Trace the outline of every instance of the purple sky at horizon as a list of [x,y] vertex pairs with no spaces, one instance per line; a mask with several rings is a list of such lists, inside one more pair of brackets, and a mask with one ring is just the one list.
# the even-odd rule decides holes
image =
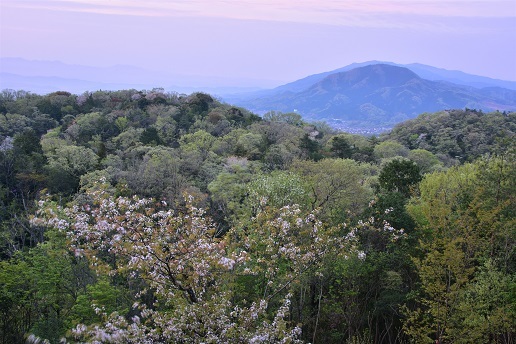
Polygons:
[[198,0],[148,1],[121,0],[0,0],[0,57],[20,57],[33,60],[56,60],[71,64],[105,66],[121,64],[137,66],[152,70],[165,70],[170,73],[250,79],[267,86],[292,81],[309,75],[339,68],[354,62],[376,60],[400,63],[420,63],[505,80],[516,80],[516,0],[366,0],[360,1],[318,0],[253,0],[231,1]]

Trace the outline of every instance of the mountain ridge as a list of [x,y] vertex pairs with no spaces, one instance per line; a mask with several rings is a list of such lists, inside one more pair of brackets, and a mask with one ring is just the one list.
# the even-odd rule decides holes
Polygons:
[[516,90],[516,81],[503,80],[470,74],[461,71],[444,69],[418,63],[404,64],[399,64],[392,62],[372,60],[359,63],[355,63],[330,71],[314,74],[274,88],[275,91],[301,91],[318,81],[331,74],[348,71],[352,69],[369,65],[383,64],[404,67],[412,71],[424,79],[435,81],[447,81],[468,86],[479,88],[495,86]]
[[410,69],[389,64],[378,64],[359,67],[343,72],[332,73],[302,91],[288,91],[235,103],[258,113],[271,110],[286,112],[295,112],[312,119],[323,120],[360,121],[361,123],[391,125],[407,119],[413,118],[422,113],[455,108],[471,108],[488,111],[509,111],[516,110],[516,91],[497,87],[481,88],[456,84],[446,81],[435,81],[422,78]]
[[106,89],[106,85],[117,85],[116,88],[108,88],[112,90],[132,88],[136,85],[145,89],[152,89],[158,87],[164,87],[167,91],[188,92],[208,90],[223,94],[246,92],[255,92],[265,87],[271,87],[279,83],[275,81],[234,77],[190,75],[174,73],[166,70],[162,71],[151,70],[136,66],[120,64],[100,67],[66,63],[59,61],[31,60],[15,57],[0,57],[0,74],[9,73],[9,78],[0,78],[0,89],[14,88],[25,83],[30,86],[20,88],[28,91],[43,94],[57,91],[54,84],[55,78],[60,78],[62,82],[61,88],[76,93]]

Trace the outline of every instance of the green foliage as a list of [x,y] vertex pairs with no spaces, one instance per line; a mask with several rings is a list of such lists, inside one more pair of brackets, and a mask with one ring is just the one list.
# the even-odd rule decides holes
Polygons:
[[199,130],[194,133],[190,134],[183,135],[180,140],[180,145],[183,152],[187,152],[196,151],[201,155],[201,159],[204,160],[206,159],[216,139],[215,137],[203,130]]
[[29,330],[31,324],[26,322],[35,311],[32,309],[31,294],[34,293],[34,283],[32,278],[32,274],[27,263],[18,259],[12,259],[11,261],[0,261],[0,300],[0,304],[2,316],[1,332],[1,336],[3,343],[19,343],[25,332]]
[[274,144],[268,147],[267,152],[263,158],[265,166],[270,170],[274,170],[278,169],[281,170],[285,170],[289,168],[295,158],[295,154],[293,152],[289,151],[287,147],[283,144]]
[[430,152],[426,150],[422,149],[411,150],[408,154],[408,158],[416,163],[420,169],[421,174],[432,172],[438,170],[442,168],[442,164],[436,156]]
[[158,145],[162,143],[162,142],[158,134],[158,132],[156,128],[150,127],[144,130],[140,136],[140,142],[141,142],[146,145]]
[[119,130],[121,132],[125,131],[128,125],[128,119],[125,117],[119,117],[115,119],[115,124]]
[[458,310],[461,291],[471,278],[473,270],[460,247],[464,241],[460,238],[450,240],[436,239],[422,248],[429,251],[423,259],[416,259],[415,263],[418,269],[423,295],[421,302],[424,306],[424,311],[417,309],[409,315],[406,323],[407,334],[419,343],[427,342],[431,344],[433,335],[437,341],[442,342],[455,339],[451,336],[454,329],[461,325],[459,321],[454,323],[453,319]]
[[77,325],[78,323],[91,324],[100,322],[102,319],[101,312],[109,314],[116,312],[123,314],[128,313],[130,305],[125,297],[124,292],[114,286],[106,279],[102,279],[93,284],[88,285],[85,292],[78,295],[75,303],[71,310],[71,322],[73,326]]
[[345,137],[337,136],[336,136],[332,138],[331,143],[331,151],[337,159],[338,158],[348,159],[352,157],[354,149],[353,148]]
[[140,128],[129,128],[124,131],[118,135],[112,138],[108,141],[108,145],[112,146],[118,150],[122,152],[127,152],[129,149],[142,144],[139,139],[140,139],[144,129]]
[[496,142],[505,137],[513,140],[516,133],[515,119],[516,113],[505,114],[498,112],[485,114],[481,112],[466,109],[445,111],[433,114],[423,114],[414,119],[398,124],[385,138],[396,141],[410,149],[426,149],[437,156],[442,155],[441,160],[448,165],[452,165],[458,161],[472,161],[484,155],[494,151],[494,147],[499,144]]
[[373,216],[378,223],[382,223],[385,221],[395,228],[404,230],[411,234],[415,226],[415,222],[406,210],[407,199],[406,196],[398,192],[380,192],[373,201],[370,202],[369,207],[364,213],[366,215]]
[[459,308],[453,316],[454,320],[463,326],[457,326],[451,331],[453,336],[458,343],[487,342],[503,342],[507,340],[515,330],[516,312],[514,300],[515,274],[508,275],[498,270],[489,258],[480,268],[476,276],[461,293],[459,297]]
[[510,301],[510,291],[515,272],[513,261],[515,256],[514,245],[516,238],[514,230],[514,200],[512,196],[516,186],[513,180],[514,160],[511,152],[504,156],[483,160],[438,173],[426,175],[420,186],[421,196],[410,203],[409,211],[419,221],[419,228],[423,233],[419,254],[414,257],[421,282],[421,294],[417,297],[418,307],[409,311],[406,325],[407,332],[415,341],[428,342],[432,340],[463,342],[509,342],[514,332],[515,317],[513,309],[503,307],[494,300]]
[[252,133],[248,133],[241,135],[238,139],[235,153],[240,156],[244,156],[251,160],[258,160],[262,157],[265,147],[265,143],[261,135]]
[[[514,342],[516,248],[515,217],[514,114],[454,110],[426,115],[400,125],[380,139],[336,132],[323,123],[307,123],[296,113],[269,112],[263,119],[243,109],[223,104],[207,94],[180,95],[155,89],[87,92],[77,96],[62,91],[43,96],[8,89],[0,94],[0,343],[14,343],[47,339],[57,343],[62,335],[75,342],[105,341],[139,343],[143,340],[158,342],[282,342],[374,343],[454,341],[459,342]],[[30,220],[37,203],[40,210],[38,219]],[[50,198],[38,203],[43,193],[51,192]]]
[[64,237],[55,233],[51,233],[50,240],[37,246],[26,252],[18,252],[10,261],[0,261],[0,301],[2,316],[2,323],[0,331],[0,337],[3,343],[20,343],[25,333],[30,332],[57,343],[71,325],[68,321],[68,313],[74,304],[78,290],[91,280],[91,276],[83,262],[75,259],[68,251],[65,245]]
[[71,145],[57,148],[54,153],[47,156],[48,160],[48,164],[47,171],[49,179],[49,186],[53,192],[61,192],[66,194],[70,194],[77,191],[79,185],[80,177],[88,172],[92,171],[98,166],[98,157],[91,149],[80,146],[76,146]]
[[316,162],[312,161],[298,161],[293,165],[293,169],[304,178],[307,184],[306,188],[310,190],[308,200],[312,209],[319,209],[322,218],[331,223],[335,224],[346,221],[362,212],[366,206],[372,195],[372,191],[367,182],[370,176],[374,171],[374,167],[365,163],[361,163],[348,159],[324,159]]
[[65,131],[66,136],[80,145],[83,145],[92,140],[95,135],[99,135],[104,140],[118,134],[119,131],[114,122],[114,118],[105,115],[99,112],[93,112],[91,113],[82,114],[75,118],[75,123],[69,126]]
[[180,172],[180,165],[176,150],[159,146],[143,150],[144,154],[141,158],[134,161],[137,166],[136,168],[121,174],[131,190],[141,195],[146,196],[156,195],[166,198],[173,204],[181,195],[181,191],[185,186],[184,178]]
[[219,174],[208,186],[213,204],[212,206],[215,220],[216,219],[224,225],[237,222],[240,217],[244,214],[249,214],[249,210],[245,202],[248,191],[248,183],[252,181],[259,170],[259,166],[253,162],[249,162],[246,158],[230,157],[226,161],[226,169]]
[[389,192],[398,192],[406,197],[408,197],[413,190],[421,180],[420,168],[413,162],[408,160],[395,159],[386,164],[380,172],[379,179],[380,188]]
[[270,111],[265,114],[264,113],[263,119],[267,121],[274,122],[281,122],[296,126],[302,126],[304,123],[302,119],[301,115],[298,114],[293,112],[289,113],[285,113],[273,111]]
[[385,141],[380,143],[374,147],[374,156],[378,159],[392,158],[400,156],[401,157],[407,157],[409,150],[401,144],[397,142],[393,141]]
[[255,176],[255,179],[248,184],[247,209],[255,209],[255,212],[265,205],[276,208],[297,204],[307,206],[308,192],[300,176],[291,172],[275,171],[270,174]]
[[303,152],[303,155],[307,158],[316,161],[322,159],[322,155],[320,151],[321,147],[319,143],[315,138],[315,137],[310,136],[310,134],[306,133],[301,139],[299,145],[299,146]]

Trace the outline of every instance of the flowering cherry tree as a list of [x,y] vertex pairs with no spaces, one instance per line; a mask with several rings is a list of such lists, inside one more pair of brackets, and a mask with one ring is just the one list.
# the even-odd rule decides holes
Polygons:
[[[133,316],[129,319],[124,315],[114,313],[105,315],[101,307],[94,306],[96,312],[103,317],[103,324],[77,325],[70,333],[69,339],[74,342],[182,342],[187,343],[206,342],[256,342],[277,341],[294,342],[300,333],[299,327],[288,325],[289,296],[285,294],[282,302],[275,312],[270,311],[267,300],[253,300],[249,306],[241,307],[231,302],[233,292],[227,282],[239,264],[243,264],[249,259],[245,250],[229,251],[227,240],[216,238],[214,224],[204,215],[204,211],[193,206],[191,198],[187,197],[186,210],[182,213],[175,214],[162,202],[138,198],[113,197],[101,185],[85,195],[86,202],[61,208],[48,200],[40,202],[38,216],[32,220],[34,225],[49,226],[66,233],[69,247],[76,255],[87,257],[92,267],[98,274],[144,280],[146,289],[134,294]],[[155,296],[151,304],[142,301],[143,295],[149,292]]]
[[[98,275],[138,280],[144,288],[133,292],[134,303],[130,314],[106,313],[100,305],[93,306],[103,322],[95,324],[79,324],[69,332],[68,339],[72,342],[152,343],[159,342],[198,343],[243,343],[293,343],[300,342],[300,324],[294,324],[290,315],[292,293],[302,274],[317,273],[322,261],[332,255],[365,254],[356,249],[357,237],[353,230],[344,236],[344,227],[326,228],[313,213],[305,214],[295,205],[280,208],[268,207],[263,201],[256,216],[235,226],[222,238],[217,238],[214,224],[201,209],[195,207],[192,198],[187,195],[185,210],[175,213],[163,202],[139,198],[114,197],[109,194],[107,185],[100,183],[89,190],[73,204],[67,207],[57,206],[49,200],[40,201],[38,215],[32,220],[33,224],[50,227],[66,234],[69,247],[76,255],[86,257]],[[259,291],[242,297],[239,292],[243,287],[239,284],[241,276],[249,276]]]
[[298,205],[285,206],[279,209],[272,208],[262,204],[257,215],[246,222],[241,223],[230,231],[228,235],[234,244],[234,251],[245,250],[247,259],[237,266],[238,272],[243,275],[250,275],[255,276],[254,282],[260,290],[262,298],[269,300],[290,290],[301,275],[308,272],[312,273],[316,272],[325,258],[333,254],[345,253],[349,255],[351,251],[356,251],[357,238],[353,237],[349,240],[341,235],[339,227],[325,227],[317,218],[315,213],[303,214]]

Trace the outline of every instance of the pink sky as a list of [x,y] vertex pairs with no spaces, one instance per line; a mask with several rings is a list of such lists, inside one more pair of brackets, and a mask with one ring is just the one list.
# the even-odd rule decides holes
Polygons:
[[416,62],[506,80],[516,80],[516,0],[394,1],[383,0],[361,1],[313,0],[280,1],[266,0],[219,1],[209,0],[141,1],[123,0],[0,0],[0,57],[19,57],[38,60],[59,60],[67,63],[100,66],[125,64],[174,73],[256,79],[258,83],[270,85],[294,80],[310,74],[332,70],[354,62],[377,60],[405,63]]

